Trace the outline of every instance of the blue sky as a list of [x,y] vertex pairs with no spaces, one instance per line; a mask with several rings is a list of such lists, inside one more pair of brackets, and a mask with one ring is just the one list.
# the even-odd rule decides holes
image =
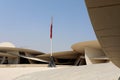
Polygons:
[[85,0],[0,0],[0,42],[11,42],[17,46],[18,47],[28,48],[37,50],[48,53],[50,52],[50,45],[49,32],[51,16],[53,16],[53,50],[54,52],[58,51],[62,51],[71,50],[71,45],[77,42],[81,42],[91,40],[96,40],[96,37],[91,24],[89,18],[86,7],[84,1]]

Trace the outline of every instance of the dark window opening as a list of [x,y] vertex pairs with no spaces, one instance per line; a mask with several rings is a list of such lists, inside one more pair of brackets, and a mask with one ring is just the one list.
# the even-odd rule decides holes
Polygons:
[[75,60],[76,59],[63,59],[57,58],[57,60],[58,64],[65,65],[63,64],[68,65],[73,65]]
[[48,64],[48,63],[37,61],[33,61],[33,60],[31,61],[35,64]]
[[[20,64],[30,64],[29,60],[22,57],[20,57]],[[23,52],[19,52],[19,54],[25,56],[25,53]]]

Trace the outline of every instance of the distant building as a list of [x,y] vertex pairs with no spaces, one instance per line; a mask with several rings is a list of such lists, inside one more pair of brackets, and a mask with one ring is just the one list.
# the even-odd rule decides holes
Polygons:
[[[109,62],[109,58],[107,58],[100,45],[98,41],[94,40],[96,41],[92,41],[80,42],[72,45],[72,47],[73,51],[67,51],[59,52],[55,52],[54,51],[53,56],[55,59],[55,63],[58,64],[62,64],[62,65],[64,64],[69,65],[67,64],[72,65],[78,65],[76,66],[83,65],[95,64],[100,63],[105,63]],[[45,55],[39,55],[35,57],[42,59],[43,60],[49,61],[49,58],[50,54],[43,54]]]
[[[86,65],[100,63],[104,63],[109,62],[109,60],[106,56],[98,42],[99,41],[86,41],[88,42],[83,42],[77,43],[73,45],[72,46],[73,51],[54,52],[53,54],[54,60],[55,58],[55,63],[59,65],[75,65],[77,66],[82,65]],[[50,60],[50,54],[45,54],[45,53],[34,50],[22,48],[16,48],[13,44],[8,42],[3,42],[5,43],[0,43],[0,64],[35,64],[48,63]]]
[[35,57],[35,59],[33,58],[37,55],[45,54],[44,53],[37,51],[29,49],[20,48],[16,48],[12,43],[8,42],[3,42],[5,43],[0,43],[0,64],[30,64],[34,63],[41,62],[40,59],[36,59]]

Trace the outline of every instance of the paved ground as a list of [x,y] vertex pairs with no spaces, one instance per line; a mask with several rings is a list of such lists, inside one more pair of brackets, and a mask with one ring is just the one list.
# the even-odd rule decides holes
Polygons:
[[73,67],[64,68],[60,69],[56,69],[44,71],[41,72],[41,71],[34,72],[30,74],[26,74],[18,77],[15,79],[13,80],[118,80],[118,78],[120,75],[120,69],[116,67],[116,66],[111,63],[105,63],[103,64],[95,64],[83,66]]
[[[59,66],[56,68],[48,68],[47,65],[31,65],[25,64],[27,65],[23,64],[25,65],[0,65],[0,80],[12,80],[16,78],[17,77],[21,76],[22,75],[29,74],[34,72],[38,72],[39,70],[39,72],[47,70],[55,69],[59,68],[63,68],[63,66]],[[66,67],[68,67],[67,65]]]

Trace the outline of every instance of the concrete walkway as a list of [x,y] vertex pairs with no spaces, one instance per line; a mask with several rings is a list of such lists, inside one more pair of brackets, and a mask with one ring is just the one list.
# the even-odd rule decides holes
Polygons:
[[115,66],[111,63],[106,63],[102,64],[95,64],[83,66],[73,67],[59,69],[55,69],[44,71],[41,72],[41,71],[34,72],[30,74],[23,75],[16,78],[13,80],[118,80],[118,78],[120,75],[120,69]]
[[41,72],[48,70],[56,69],[66,67],[70,67],[68,66],[59,66],[56,68],[50,68],[46,67],[49,65],[47,64],[43,65],[45,64],[40,65],[42,64],[19,64],[15,65],[11,64],[12,65],[0,65],[0,80],[13,80],[17,77],[21,76],[22,75],[28,74],[36,72],[40,72],[43,71]]

